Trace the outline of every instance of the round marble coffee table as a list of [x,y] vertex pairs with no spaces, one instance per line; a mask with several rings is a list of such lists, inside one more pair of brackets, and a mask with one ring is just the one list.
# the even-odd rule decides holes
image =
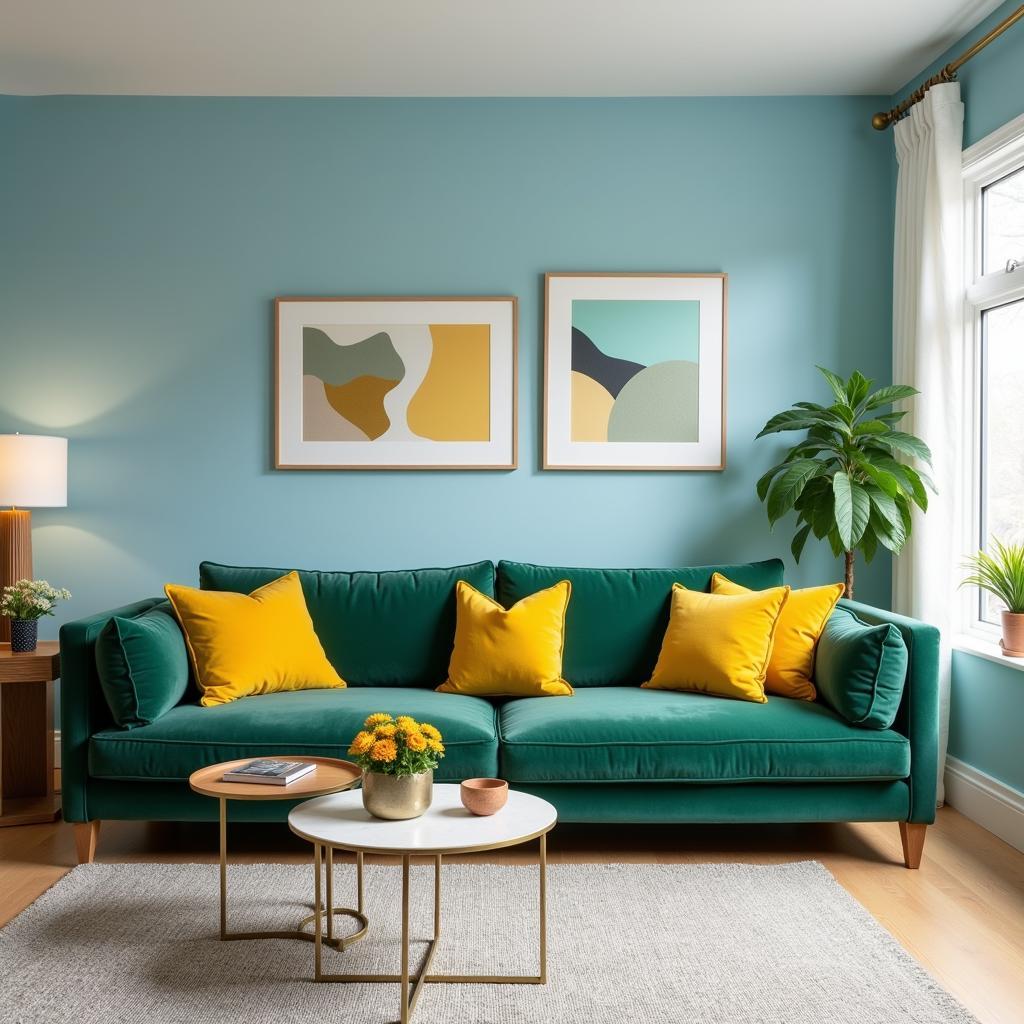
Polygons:
[[[558,820],[555,807],[540,798],[510,790],[507,805],[492,817],[476,817],[462,807],[458,785],[434,785],[432,805],[422,817],[403,821],[388,821],[372,817],[362,806],[361,792],[345,792],[310,800],[293,809],[288,818],[290,830],[314,844],[314,907],[321,907],[321,877],[324,854],[336,849],[402,857],[402,931],[401,974],[331,974],[322,971],[322,913],[314,913],[314,973],[315,981],[353,983],[386,982],[401,984],[401,1024],[408,1024],[425,983],[546,984],[546,836]],[[441,864],[443,855],[493,850],[529,842],[539,838],[539,973],[535,975],[431,975],[430,967],[441,932]],[[409,971],[410,858],[422,855],[434,858],[434,933],[418,973]]]

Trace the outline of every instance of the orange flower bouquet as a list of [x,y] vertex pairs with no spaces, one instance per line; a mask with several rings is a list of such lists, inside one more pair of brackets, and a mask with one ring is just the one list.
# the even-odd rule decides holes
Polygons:
[[409,716],[401,715],[394,718],[389,714],[381,712],[372,714],[365,720],[363,729],[353,739],[348,752],[365,771],[398,776],[414,775],[436,769],[445,752],[441,732],[429,723],[420,723]]

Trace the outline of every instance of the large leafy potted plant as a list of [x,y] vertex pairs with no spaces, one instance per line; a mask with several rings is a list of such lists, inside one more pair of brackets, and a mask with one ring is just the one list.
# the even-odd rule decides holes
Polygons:
[[932,453],[920,438],[895,428],[906,412],[886,411],[893,403],[918,395],[917,389],[906,385],[891,385],[872,391],[873,382],[856,370],[846,381],[833,372],[818,366],[835,399],[831,405],[803,401],[769,419],[757,437],[787,431],[807,432],[757,483],[757,493],[772,525],[792,510],[796,513],[797,529],[790,548],[798,563],[809,535],[828,541],[835,556],[844,555],[846,597],[854,596],[854,553],[859,550],[870,563],[880,546],[898,555],[912,530],[911,506],[927,511],[927,489],[936,490],[927,473],[897,460],[897,456],[911,456],[930,466]]
[[1007,606],[1002,612],[1002,635],[1001,647],[1004,655],[1015,657],[1024,657],[1024,544],[1004,545],[999,539],[993,539],[994,555],[981,551],[965,560],[964,567],[970,570],[970,574],[962,581],[961,586],[973,585],[995,596]]

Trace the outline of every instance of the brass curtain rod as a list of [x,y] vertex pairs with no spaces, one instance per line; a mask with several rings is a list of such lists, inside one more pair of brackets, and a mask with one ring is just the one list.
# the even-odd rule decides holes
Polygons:
[[903,101],[892,109],[874,114],[871,123],[876,130],[883,131],[905,115],[910,108],[922,100],[929,89],[936,85],[954,81],[958,72],[961,67],[1024,16],[1024,5],[1022,5],[957,58],[943,67],[940,71],[926,80]]

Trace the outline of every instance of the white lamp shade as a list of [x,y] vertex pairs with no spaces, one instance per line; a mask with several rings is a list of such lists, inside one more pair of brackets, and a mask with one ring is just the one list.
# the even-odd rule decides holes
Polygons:
[[67,438],[49,436],[14,434],[0,436],[0,506],[23,507],[63,507],[67,505]]

